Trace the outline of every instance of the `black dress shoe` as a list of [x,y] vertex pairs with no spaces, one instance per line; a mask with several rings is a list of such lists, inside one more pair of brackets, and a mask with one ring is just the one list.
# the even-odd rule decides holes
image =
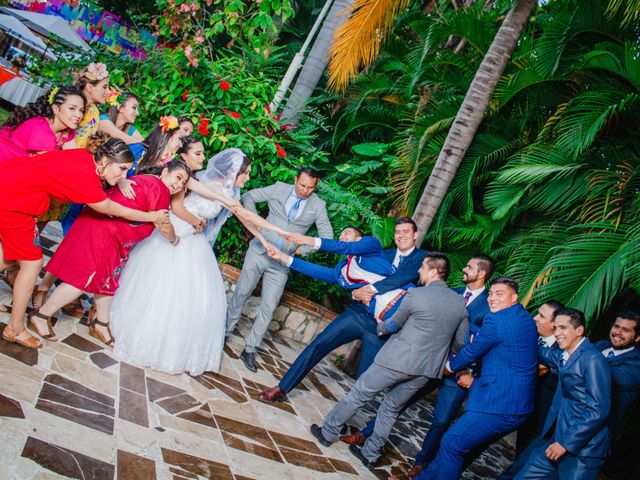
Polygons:
[[310,427],[310,432],[322,445],[327,447],[331,446],[331,442],[330,442],[324,438],[321,427],[316,424],[312,424]]
[[239,357],[243,362],[247,369],[253,372],[257,372],[257,369],[255,361],[255,353],[253,352],[248,352],[245,350],[243,350]]
[[372,470],[375,468],[376,462],[369,461],[362,453],[360,448],[358,446],[354,445],[350,445],[348,449],[353,455],[361,461],[361,462],[367,469]]

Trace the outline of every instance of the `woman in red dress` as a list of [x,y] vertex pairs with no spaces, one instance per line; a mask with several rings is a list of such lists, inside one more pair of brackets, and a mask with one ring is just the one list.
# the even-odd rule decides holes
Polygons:
[[[51,198],[63,202],[79,202],[88,204],[94,210],[106,214],[125,218],[132,221],[161,223],[168,222],[168,212],[143,212],[125,207],[108,199],[103,189],[103,182],[113,185],[123,178],[133,162],[132,154],[124,142],[114,139],[102,144],[96,143],[92,147],[93,154],[83,149],[50,152],[33,157],[16,157],[3,162],[0,178],[0,271],[6,269],[10,263],[17,262],[20,268],[14,284],[11,318],[2,335],[5,340],[18,343],[31,348],[39,348],[42,344],[24,328],[24,317],[27,305],[43,262],[36,225],[38,217],[46,212]],[[39,330],[46,331],[46,325]]]
[[[112,218],[89,209],[84,209],[67,234],[46,266],[46,270],[65,282],[57,287],[42,307],[29,313],[29,327],[38,330],[33,319],[38,318],[49,323],[51,315],[68,303],[80,297],[83,292],[93,294],[98,318],[89,318],[90,334],[111,347],[114,341],[108,326],[109,311],[112,298],[118,287],[118,282],[131,248],[152,233],[154,225],[147,223],[132,223],[120,218]],[[150,172],[159,174],[142,174],[131,177],[135,182],[135,199],[128,199],[117,187],[109,190],[106,195],[114,202],[138,210],[146,211],[163,210],[169,207],[171,195],[183,189],[190,175],[189,169],[183,162],[175,160]],[[162,223],[154,224],[173,245],[177,245],[179,241],[170,222]],[[43,337],[53,341],[58,339],[50,328],[49,335]]]

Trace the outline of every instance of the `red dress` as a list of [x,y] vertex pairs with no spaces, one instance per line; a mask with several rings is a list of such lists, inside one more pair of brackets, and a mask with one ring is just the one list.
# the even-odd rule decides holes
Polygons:
[[5,260],[37,260],[43,257],[39,246],[36,225],[37,218],[47,211],[51,198],[64,203],[97,203],[107,199],[101,180],[97,174],[93,155],[83,149],[76,149],[49,152],[32,157],[15,157],[1,162],[0,169],[0,239],[3,247]]
[[[155,227],[150,223],[131,222],[122,218],[110,217],[99,213],[85,207],[46,266],[47,270],[65,282],[83,291],[95,294],[114,295],[118,287],[118,281],[132,247],[137,243],[150,235]],[[141,175],[130,178],[138,184],[134,187],[137,197],[132,200],[124,197],[118,188],[113,188],[106,193],[112,201],[130,208],[143,211],[155,211],[169,208],[170,198],[170,191],[159,178],[149,175]]]

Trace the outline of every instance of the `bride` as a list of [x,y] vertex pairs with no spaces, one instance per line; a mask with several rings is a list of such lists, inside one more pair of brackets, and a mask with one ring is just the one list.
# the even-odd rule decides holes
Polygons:
[[[249,179],[251,165],[245,154],[239,149],[231,148],[218,153],[209,161],[206,171],[197,175],[198,181],[209,189],[205,196],[218,199],[212,200],[192,191],[186,197],[180,196],[178,203],[184,198],[184,205],[172,205],[171,219],[180,242],[173,245],[160,235],[153,234],[135,247],[120,280],[120,287],[114,298],[110,313],[112,331],[116,340],[114,352],[120,359],[130,363],[170,373],[187,372],[196,376],[206,371],[218,372],[223,349],[227,304],[224,283],[211,246],[231,212],[223,206],[229,205],[249,230],[268,248],[268,244],[260,234],[257,226],[283,232],[259,217],[238,206],[239,191]],[[185,162],[196,170],[202,168],[202,144],[198,141],[186,143],[181,154]]]

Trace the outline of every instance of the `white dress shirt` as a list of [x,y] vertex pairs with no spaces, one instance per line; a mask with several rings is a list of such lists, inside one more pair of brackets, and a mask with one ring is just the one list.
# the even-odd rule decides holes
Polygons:
[[612,347],[610,347],[602,351],[602,353],[605,357],[609,357],[608,356],[611,351],[616,356],[629,352],[634,350],[635,346],[631,346],[631,347],[625,349],[617,350]]
[[[571,354],[565,349],[562,354],[562,363],[563,365],[566,364],[566,363],[570,357]],[[583,337],[576,346],[573,350],[575,352],[584,341],[585,339],[585,337]]]
[[542,340],[546,348],[551,348],[554,344],[556,341],[555,337],[553,334],[546,337],[540,337]]
[[463,293],[463,297],[466,297],[467,293],[471,293],[470,297],[469,298],[466,303],[466,305],[470,305],[485,289],[484,285],[478,289],[472,290],[467,289],[469,288],[465,288],[465,290]]

